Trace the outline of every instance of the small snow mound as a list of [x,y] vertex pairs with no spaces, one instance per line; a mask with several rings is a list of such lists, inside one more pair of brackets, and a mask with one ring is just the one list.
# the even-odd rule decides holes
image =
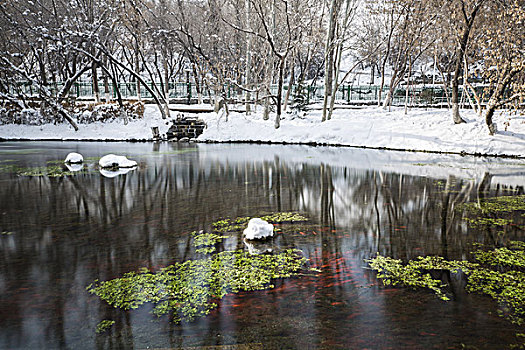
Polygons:
[[81,154],[74,152],[70,152],[66,157],[64,161],[66,163],[82,163],[83,161],[83,157]]
[[112,178],[116,177],[120,175],[124,175],[133,170],[135,170],[132,168],[125,168],[121,169],[113,170],[99,169],[100,174],[105,177],[108,178]]
[[77,163],[67,163],[65,164],[68,170],[68,171],[73,172],[81,171],[84,167],[83,164]]
[[250,255],[258,255],[262,254],[271,253],[273,252],[273,249],[269,242],[259,241],[260,242],[254,241],[250,241],[245,238],[243,242],[247,248]]
[[272,237],[274,232],[273,233],[274,226],[266,221],[259,218],[252,218],[249,222],[247,227],[244,231],[244,235],[247,239],[251,240],[256,239],[264,239],[268,237]]
[[109,154],[104,156],[99,160],[99,164],[101,168],[129,168],[137,166],[137,162],[132,160],[127,159],[125,156],[118,156],[113,154]]

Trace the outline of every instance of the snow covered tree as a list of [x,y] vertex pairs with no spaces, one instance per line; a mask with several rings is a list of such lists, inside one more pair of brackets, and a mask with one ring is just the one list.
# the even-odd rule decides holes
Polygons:
[[485,27],[482,45],[484,64],[484,76],[490,85],[485,89],[488,97],[488,102],[483,115],[491,136],[498,131],[493,121],[493,116],[497,108],[505,107],[520,109],[525,99],[525,1],[521,0],[509,0],[511,1],[498,3],[496,15],[491,17],[491,23]]
[[451,25],[455,33],[455,67],[453,72],[451,84],[452,90],[451,96],[452,112],[453,121],[457,124],[466,122],[461,117],[459,111],[459,81],[464,63],[475,22],[486,0],[441,0],[438,5],[445,9],[449,15]]

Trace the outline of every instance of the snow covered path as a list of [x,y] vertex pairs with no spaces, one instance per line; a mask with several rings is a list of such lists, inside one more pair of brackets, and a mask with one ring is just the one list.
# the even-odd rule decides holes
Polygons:
[[[403,108],[394,108],[390,113],[373,106],[361,109],[345,109],[335,110],[332,120],[321,123],[321,111],[311,111],[303,118],[292,118],[289,114],[282,120],[280,129],[274,129],[273,116],[267,121],[262,120],[261,112],[247,116],[242,113],[231,113],[227,123],[223,114],[203,113],[198,116],[205,120],[208,126],[198,140],[202,141],[226,142],[233,141],[247,141],[286,143],[308,143],[405,150],[493,155],[501,155],[525,157],[525,116],[497,115],[495,121],[499,131],[495,136],[489,136],[484,120],[471,111],[462,111],[463,116],[468,122],[464,124],[454,125],[447,109],[413,109],[405,116]],[[52,139],[57,140],[147,140],[152,138],[151,127],[158,126],[161,134],[165,134],[169,126],[167,121],[160,118],[160,114],[155,106],[147,105],[144,119],[132,121],[125,125],[120,121],[79,125],[80,129],[77,133],[68,124],[35,126],[15,125],[0,125],[0,138],[11,140],[19,139],[40,140]],[[178,113],[172,111],[172,118]]]

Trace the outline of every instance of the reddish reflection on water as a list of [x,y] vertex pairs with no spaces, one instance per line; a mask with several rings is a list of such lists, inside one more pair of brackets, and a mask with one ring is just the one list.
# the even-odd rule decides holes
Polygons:
[[[309,147],[259,146],[182,145],[41,143],[19,144],[7,143],[10,148],[29,152],[0,152],[0,167],[10,161],[23,166],[41,165],[50,160],[59,160],[70,151],[78,151],[86,157],[98,157],[108,152],[125,154],[142,164],[138,170],[113,178],[104,178],[94,168],[82,175],[57,179],[20,177],[5,169],[0,172],[0,232],[0,296],[0,348],[171,348],[249,343],[252,348],[285,349],[440,349],[470,347],[493,349],[504,348],[515,341],[517,329],[495,314],[498,306],[489,299],[473,295],[459,295],[451,302],[442,302],[429,292],[383,287],[366,267],[365,260],[378,253],[407,260],[419,255],[440,255],[454,259],[468,257],[472,242],[494,243],[503,236],[500,231],[468,228],[454,205],[486,196],[524,193],[521,186],[490,185],[490,173],[479,182],[453,174],[433,177],[410,174],[415,168],[384,170],[390,167],[384,162],[404,163],[390,153],[377,151],[325,149],[332,156],[377,159],[370,168],[358,166],[358,161],[329,162],[323,157],[316,161],[308,160],[317,157]],[[175,325],[166,317],[157,319],[149,313],[150,304],[129,312],[113,309],[84,290],[95,279],[106,280],[145,266],[154,271],[173,262],[196,258],[189,231],[210,228],[210,224],[220,218],[244,216],[278,211],[299,211],[312,218],[309,223],[277,236],[271,244],[277,249],[292,247],[302,250],[311,265],[322,271],[275,282],[275,289],[227,295],[210,315],[191,323]],[[219,250],[246,249],[239,236],[225,239]],[[103,318],[117,321],[105,334],[95,335],[95,327]],[[504,228],[504,239],[520,239],[519,227]]]

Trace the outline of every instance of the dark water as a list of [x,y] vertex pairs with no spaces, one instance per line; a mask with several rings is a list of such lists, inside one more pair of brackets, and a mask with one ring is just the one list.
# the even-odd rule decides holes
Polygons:
[[[503,235],[495,230],[467,228],[457,204],[489,196],[523,193],[525,166],[517,161],[350,149],[245,145],[89,143],[32,143],[0,143],[0,348],[123,348],[173,348],[241,344],[248,344],[247,348],[280,349],[428,349],[502,349],[516,342],[515,334],[522,331],[496,315],[499,306],[486,297],[459,294],[450,302],[439,301],[431,292],[383,287],[363,261],[377,252],[405,260],[421,255],[440,255],[452,259],[468,258],[474,242],[491,243],[509,239],[524,239],[519,228],[509,228]],[[178,325],[150,314],[151,305],[129,312],[114,309],[84,290],[94,279],[107,280],[142,267],[157,268],[196,257],[187,232],[209,228],[211,223],[223,217],[251,216],[280,211],[299,211],[312,219],[305,232],[275,238],[274,245],[299,248],[322,273],[276,282],[276,289],[228,295],[210,315],[194,322]],[[94,166],[96,159],[87,160],[90,170],[78,175],[58,178],[17,176],[7,165],[36,166],[63,159],[69,151],[78,151],[86,157],[99,157],[108,153],[123,154],[139,162],[139,169],[111,178],[103,177]],[[105,334],[95,334],[95,326],[103,319],[117,321]],[[222,249],[245,249],[240,237],[226,240]]]

